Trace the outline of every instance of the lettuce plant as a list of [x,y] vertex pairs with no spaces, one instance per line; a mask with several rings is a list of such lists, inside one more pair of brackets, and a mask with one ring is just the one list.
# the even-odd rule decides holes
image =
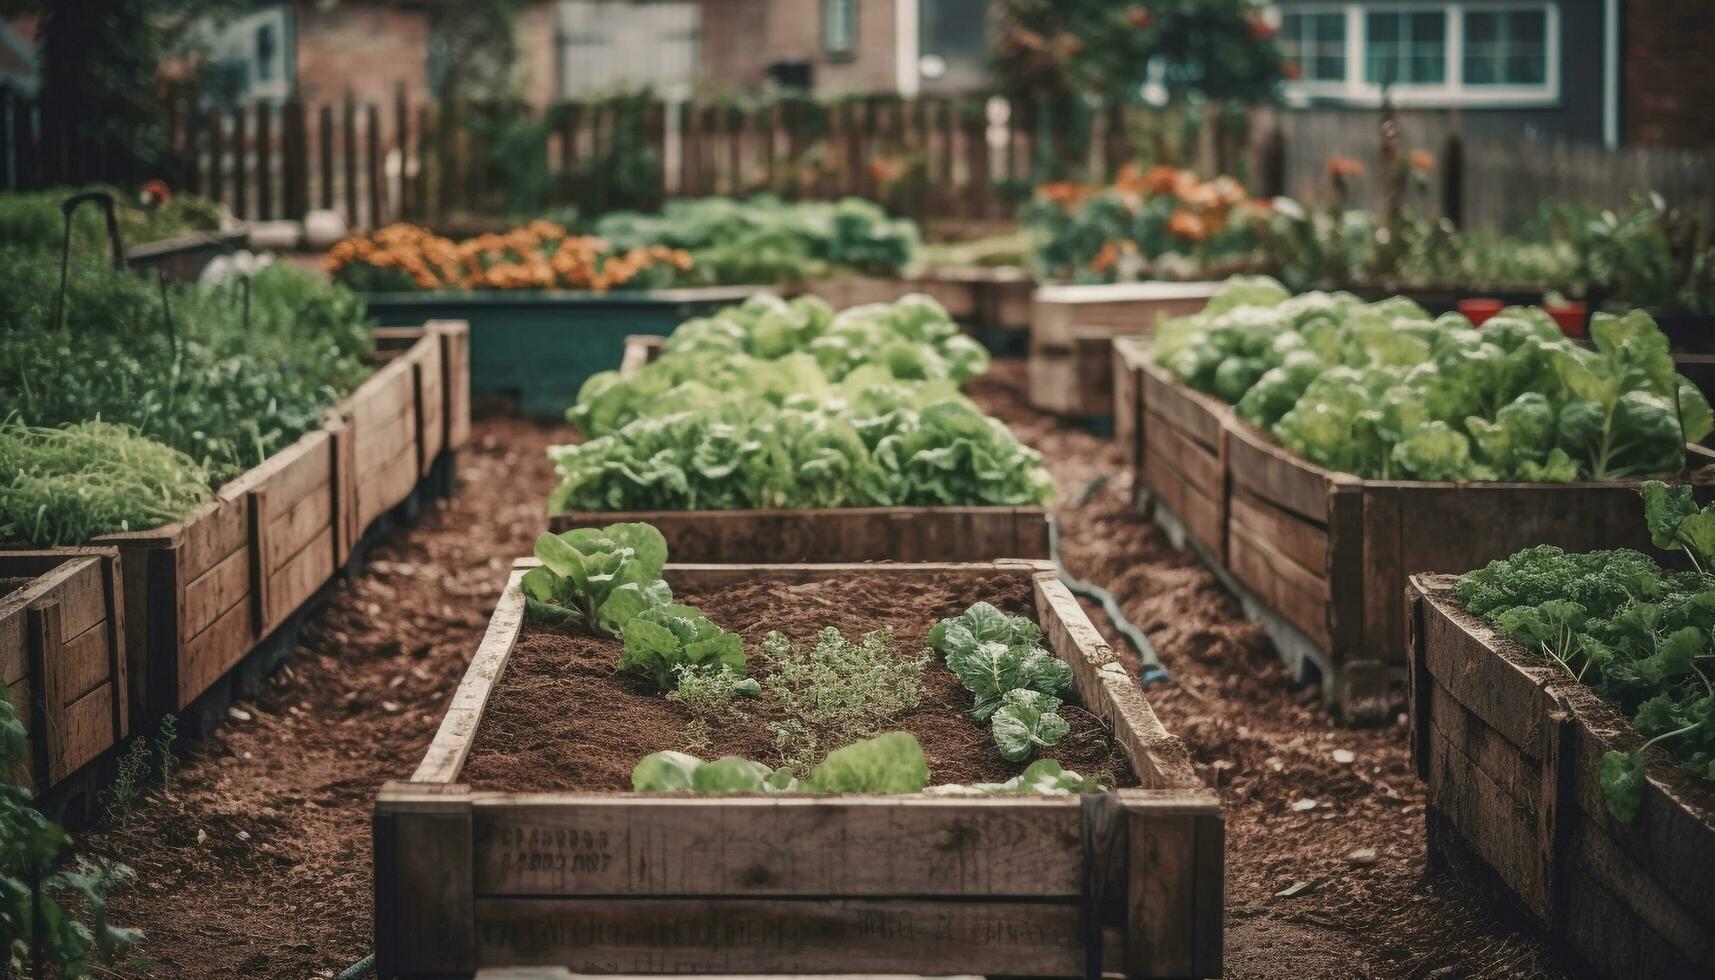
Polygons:
[[[738,675],[744,674],[746,660],[743,641],[738,635],[725,631],[692,606],[672,602],[645,608],[622,625],[623,650],[619,666],[648,674],[663,691],[675,687],[686,670],[721,670]],[[750,696],[760,696],[760,688],[754,679],[745,679],[736,687],[734,693]]]
[[970,714],[980,721],[988,720],[998,750],[1007,761],[1017,762],[1029,758],[1037,748],[1055,745],[1069,732],[1069,726],[1056,710],[1063,704],[1059,696],[1072,685],[1071,667],[1041,647],[1041,628],[1028,618],[1006,615],[987,602],[979,602],[957,617],[942,620],[930,631],[929,644],[944,656],[946,664],[977,700]]
[[930,779],[926,759],[914,735],[898,730],[855,742],[829,753],[806,780],[797,780],[790,768],[771,769],[764,764],[729,756],[708,763],[681,752],[657,752],[643,758],[634,768],[632,778],[635,792],[666,792],[686,790],[702,793],[734,792],[771,794],[796,792],[831,793],[910,794],[922,791]]
[[616,523],[603,528],[579,528],[557,534],[543,533],[536,541],[533,554],[543,564],[525,573],[522,582],[528,609],[536,620],[553,624],[574,623],[620,636],[623,627],[636,615],[653,606],[669,604],[672,593],[660,576],[668,554],[665,539],[654,526],[643,523]]

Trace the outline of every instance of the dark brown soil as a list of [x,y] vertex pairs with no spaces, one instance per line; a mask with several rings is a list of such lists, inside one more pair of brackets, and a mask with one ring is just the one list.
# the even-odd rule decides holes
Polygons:
[[[631,769],[644,754],[663,749],[687,750],[706,758],[732,754],[777,766],[782,764],[766,724],[785,717],[771,697],[745,706],[750,719],[729,723],[716,731],[707,750],[691,744],[687,734],[690,712],[660,695],[651,679],[617,669],[619,642],[575,629],[526,628],[491,697],[460,780],[482,788],[504,790],[629,790]],[[904,591],[880,576],[858,573],[802,584],[754,581],[716,591],[677,589],[677,598],[702,609],[723,627],[742,635],[750,652],[750,673],[761,680],[770,674],[758,646],[771,630],[779,630],[796,644],[809,645],[820,629],[833,625],[854,641],[864,633],[892,626],[896,652],[912,658],[927,650],[927,634],[935,623],[983,599],[1014,615],[1032,611],[1031,587],[1027,576],[946,575]],[[924,672],[920,706],[883,726],[912,732],[924,749],[934,783],[1000,782],[1021,772],[1025,764],[1009,764],[999,757],[988,729],[968,716],[971,697],[938,659],[933,656]],[[1063,712],[1073,731],[1045,755],[1082,774],[1119,778],[1126,766],[1098,718],[1070,707]]]
[[[568,434],[512,421],[480,422],[477,444],[461,457],[461,491],[448,505],[377,549],[372,574],[342,589],[285,673],[184,762],[170,793],[154,792],[116,828],[82,838],[83,852],[118,857],[138,869],[139,885],[116,904],[115,921],[143,928],[149,965],[121,975],[161,977],[328,977],[371,951],[369,807],[381,782],[410,774],[476,646],[512,558],[528,552],[553,475],[540,450]],[[1046,454],[1062,493],[1063,544],[1071,573],[1111,589],[1129,617],[1146,631],[1174,678],[1146,692],[1165,724],[1188,744],[1201,775],[1223,798],[1227,823],[1227,975],[1245,978],[1507,978],[1568,976],[1570,967],[1530,935],[1509,929],[1486,901],[1457,881],[1432,879],[1426,871],[1423,793],[1410,768],[1405,727],[1346,730],[1288,682],[1266,639],[1193,556],[1177,551],[1128,503],[1130,490],[1112,443],[1038,415],[1024,404],[1022,364],[1003,362],[975,388],[978,400]],[[1091,617],[1123,653],[1123,640],[1093,607]],[[1375,848],[1373,865],[1348,859],[1360,848]],[[1313,883],[1290,899],[1275,894],[1299,882]]]

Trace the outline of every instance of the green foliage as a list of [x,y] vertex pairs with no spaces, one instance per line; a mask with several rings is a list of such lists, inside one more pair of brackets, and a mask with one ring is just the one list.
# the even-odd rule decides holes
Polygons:
[[715,726],[746,721],[751,717],[742,700],[761,696],[761,688],[758,682],[721,666],[695,666],[681,665],[675,669],[674,689],[667,694],[667,700],[681,704],[693,717],[687,728],[687,742],[690,747],[699,749],[706,748],[711,744]]
[[[170,286],[164,292],[159,284],[113,269],[93,258],[73,262],[68,282],[64,330],[52,320],[59,279],[58,256],[0,249],[0,321],[10,325],[0,336],[0,414],[38,427],[97,420],[130,425],[148,437],[189,455],[218,482],[257,464],[323,422],[326,409],[370,373],[363,358],[371,343],[361,300],[343,287],[330,287],[285,263],[270,264],[252,276],[213,286]],[[249,323],[243,314],[245,282],[249,289]]]
[[1188,385],[1234,404],[1239,415],[1274,435],[1283,445],[1318,465],[1371,478],[1407,480],[1565,482],[1580,478],[1616,479],[1678,472],[1684,465],[1684,443],[1698,441],[1715,428],[1705,396],[1674,370],[1666,339],[1646,312],[1595,316],[1591,326],[1594,350],[1572,344],[1540,309],[1507,309],[1477,330],[1457,314],[1435,319],[1404,297],[1366,304],[1347,293],[1310,293],[1291,297],[1250,280],[1226,289],[1203,313],[1162,324],[1156,357]]
[[1038,747],[1052,747],[1069,733],[1069,725],[1057,711],[1063,702],[1057,698],[1026,687],[1006,691],[991,720],[994,741],[1002,757],[1010,762],[1021,762],[1030,757]]
[[[745,669],[744,643],[738,635],[726,632],[693,607],[677,603],[665,603],[644,609],[622,623],[624,647],[619,666],[649,674],[661,689],[670,689],[689,671],[714,671],[741,678]],[[754,680],[737,681],[735,691],[756,696],[761,691]]]
[[1283,59],[1260,5],[1252,0],[1153,0],[1146,4],[1117,3],[1112,0],[1004,0],[994,11],[993,47],[997,73],[1008,90],[1041,98],[1085,94],[1105,104],[1138,101],[1142,82],[1156,66],[1171,100],[1202,99],[1213,101],[1271,101],[1283,74]]
[[826,743],[840,744],[875,734],[885,723],[918,706],[921,694],[921,675],[928,662],[927,656],[904,656],[894,650],[891,627],[864,634],[856,644],[846,639],[836,627],[821,629],[812,648],[794,647],[784,634],[772,631],[761,645],[770,669],[765,685],[784,716],[768,725],[784,768],[803,773],[821,754]]
[[178,736],[176,715],[168,714],[161,719],[154,741],[159,770],[159,779],[164,792],[170,795],[177,762],[174,747]]
[[11,774],[21,771],[25,758],[25,732],[4,687],[0,685],[0,973],[22,977],[33,955],[39,951],[44,967],[66,977],[86,976],[101,963],[112,963],[120,952],[137,943],[141,933],[114,925],[107,920],[108,895],[134,880],[134,872],[125,865],[79,858],[68,867],[64,861],[73,839],[32,805],[30,790],[11,781]]
[[926,758],[914,736],[897,730],[855,742],[829,753],[815,768],[810,778],[800,781],[790,768],[771,769],[763,764],[730,756],[708,762],[680,752],[657,752],[645,757],[633,768],[633,787],[636,792],[690,791],[700,793],[828,793],[909,794],[923,791],[929,780]]
[[1454,596],[1514,642],[1551,658],[1625,712],[1645,742],[1630,753],[1607,752],[1602,760],[1601,780],[1609,813],[1622,822],[1634,819],[1642,802],[1645,783],[1644,751],[1662,743],[1674,760],[1702,778],[1715,782],[1715,688],[1708,673],[1715,665],[1711,628],[1715,626],[1715,578],[1704,573],[1715,553],[1715,507],[1697,508],[1689,488],[1649,481],[1642,488],[1649,531],[1657,547],[1682,549],[1700,570],[1691,572],[1665,572],[1645,555],[1625,550],[1572,554],[1546,546],[1526,550],[1460,578]]
[[103,422],[74,423],[63,428],[40,428],[0,420],[0,540],[44,547],[82,544],[99,535],[151,528],[183,519],[210,497],[208,474],[192,458],[140,435],[127,426]]
[[654,526],[642,523],[619,523],[600,528],[578,528],[557,534],[543,533],[534,544],[534,555],[543,564],[523,575],[522,586],[530,613],[536,620],[553,624],[575,623],[618,636],[629,619],[651,607],[670,603],[672,593],[660,576],[668,554],[665,539]]
[[[197,232],[211,232],[220,229],[220,206],[212,201],[192,195],[175,195],[159,206],[144,207],[133,205],[131,197],[116,188],[94,185],[81,188],[59,188],[45,191],[0,193],[0,240],[9,246],[58,254],[63,242],[64,226],[61,205],[68,197],[85,191],[105,190],[113,195],[122,243],[129,247]],[[73,215],[72,254],[103,259],[111,255],[105,221],[99,209],[85,204]]]
[[977,699],[971,713],[977,720],[990,720],[993,736],[1002,757],[1013,762],[1024,761],[1040,746],[1052,746],[1067,734],[1070,728],[1058,712],[1062,695],[1072,684],[1071,667],[1042,648],[1040,626],[1026,617],[1007,615],[986,602],[979,602],[958,616],[942,620],[930,631],[929,644],[944,656],[946,665]]
[[921,296],[833,313],[821,301],[757,297],[709,318],[688,321],[674,333],[663,356],[627,377],[608,371],[587,381],[567,417],[594,439],[549,450],[561,478],[549,501],[550,514],[584,510],[710,509],[916,505],[1030,505],[1050,499],[1053,485],[1036,452],[1020,443],[1005,425],[982,414],[955,386],[987,368],[987,355],[932,301]]
[[916,258],[921,242],[916,224],[908,218],[890,218],[878,204],[858,198],[845,198],[835,202],[805,201],[788,203],[768,194],[742,200],[724,197],[669,200],[658,214],[627,212],[607,214],[596,223],[595,234],[622,249],[663,245],[691,252],[695,263],[688,279],[692,284],[762,284],[792,282],[824,277],[838,270],[877,275],[897,275]]
[[132,807],[142,795],[149,779],[149,745],[145,738],[136,738],[118,760],[114,778],[104,793],[104,808],[109,823],[120,824],[129,816]]

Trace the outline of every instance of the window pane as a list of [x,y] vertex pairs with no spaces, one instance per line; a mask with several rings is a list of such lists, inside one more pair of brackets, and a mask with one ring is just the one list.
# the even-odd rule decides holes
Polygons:
[[1474,86],[1499,85],[1543,86],[1547,78],[1547,17],[1543,7],[1466,12],[1464,24],[1466,35],[1463,70],[1465,83]]
[[1300,67],[1304,81],[1344,82],[1346,75],[1345,42],[1345,18],[1342,13],[1285,13],[1282,18],[1280,37],[1283,56]]
[[857,0],[822,0],[823,48],[830,54],[850,54],[855,46]]
[[1442,84],[1446,77],[1446,20],[1442,11],[1404,13],[1372,12],[1366,15],[1366,79],[1373,84]]

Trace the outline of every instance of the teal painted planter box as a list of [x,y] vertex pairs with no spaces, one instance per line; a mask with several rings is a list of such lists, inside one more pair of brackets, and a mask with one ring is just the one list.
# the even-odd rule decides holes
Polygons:
[[528,417],[559,420],[574,402],[581,384],[594,373],[619,367],[627,336],[635,334],[669,334],[681,322],[739,302],[769,287],[742,286],[601,294],[567,291],[366,294],[369,316],[381,326],[414,326],[437,318],[469,322],[470,385],[473,396],[516,397],[521,412]]

